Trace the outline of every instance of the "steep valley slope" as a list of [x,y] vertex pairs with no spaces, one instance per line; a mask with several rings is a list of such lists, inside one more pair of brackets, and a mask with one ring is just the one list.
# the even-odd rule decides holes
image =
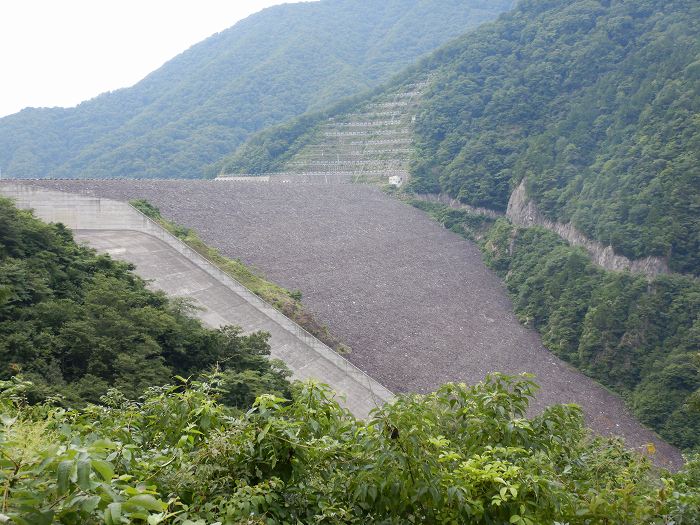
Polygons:
[[[600,0],[523,0],[511,11],[452,42],[366,97],[262,131],[220,163],[226,173],[282,170],[289,181],[295,170],[338,168],[361,180],[364,168],[385,164],[385,181],[393,173],[388,168],[398,165],[409,178],[401,190],[429,201],[412,201],[447,227],[482,241],[484,256],[505,282],[519,319],[537,329],[552,352],[620,394],[637,417],[675,444],[690,449],[700,444],[700,414],[693,402],[700,397],[700,367],[696,357],[700,342],[700,66],[700,3],[690,0],[642,0],[635,2]],[[405,106],[399,97],[423,82],[420,98]],[[368,109],[389,107],[390,119],[375,118]],[[491,220],[506,211],[509,220]],[[400,140],[393,147],[386,140]]]
[[[687,274],[700,275],[700,120],[700,4],[692,0],[645,0],[637,2],[598,0],[520,1],[515,9],[444,46],[371,97],[375,99],[404,90],[409,85],[428,81],[417,104],[412,107],[412,132],[404,160],[411,175],[410,188],[419,193],[443,193],[464,204],[504,212],[513,191],[522,183],[546,220],[566,225],[630,260],[654,257],[656,267]],[[352,121],[372,99],[364,99],[352,106],[340,106],[261,132],[220,164],[243,172],[254,172],[260,165],[285,167],[300,154],[300,144],[319,144],[319,137],[314,131],[328,125],[328,119]],[[326,139],[327,150],[337,149]]]
[[372,187],[353,185],[308,185],[209,181],[36,181],[29,183],[64,191],[81,192],[122,200],[144,198],[158,206],[166,217],[198,231],[204,239],[230,257],[238,258],[260,269],[271,279],[288,288],[303,290],[304,303],[353,349],[348,359],[396,392],[427,392],[448,381],[478,382],[487,372],[534,373],[542,387],[536,406],[565,402],[579,403],[584,409],[590,426],[601,433],[622,435],[635,448],[654,441],[664,461],[678,461],[677,452],[639,424],[619,398],[545,350],[536,332],[521,325],[513,313],[511,303],[498,277],[484,266],[477,246],[440,227],[419,211],[390,198]]

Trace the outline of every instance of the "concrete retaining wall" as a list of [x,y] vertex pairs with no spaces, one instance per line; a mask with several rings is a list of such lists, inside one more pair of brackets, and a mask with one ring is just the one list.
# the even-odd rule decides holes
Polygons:
[[[118,232],[140,232],[158,240],[164,246],[151,249],[153,253],[144,255],[154,263],[157,256],[164,262],[180,255],[200,271],[197,277],[192,271],[180,272],[175,275],[159,275],[157,267],[163,263],[150,264],[155,270],[143,277],[154,279],[155,287],[171,292],[167,285],[160,286],[160,281],[177,281],[178,290],[193,290],[178,295],[191,295],[197,302],[213,312],[205,311],[198,315],[208,324],[217,325],[212,319],[218,319],[242,326],[243,330],[264,330],[271,333],[271,355],[286,362],[296,379],[315,378],[328,384],[337,392],[346,398],[345,404],[357,417],[365,417],[371,409],[391,399],[392,393],[272,307],[170,233],[126,203],[113,200],[46,190],[15,183],[1,182],[0,193],[15,200],[19,207],[34,210],[36,216],[47,222],[60,222],[79,233],[78,237],[91,243],[90,231],[102,232],[93,239],[96,247],[120,254],[120,258],[134,263],[139,274],[139,260],[143,261],[144,253],[138,253],[125,237],[119,236]],[[202,299],[202,280],[208,278],[214,281],[205,287],[217,300]],[[242,299],[248,308],[246,315],[231,318]],[[181,280],[189,278],[197,282],[188,287]],[[220,287],[225,288],[224,292],[215,292]]]

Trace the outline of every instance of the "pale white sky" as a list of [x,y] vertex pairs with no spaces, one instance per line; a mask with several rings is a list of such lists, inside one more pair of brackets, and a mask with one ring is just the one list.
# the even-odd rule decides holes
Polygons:
[[0,117],[16,112],[25,107],[71,106],[104,92],[132,85],[174,56],[207,37],[231,26],[241,19],[268,6],[285,2],[280,0],[0,0]]

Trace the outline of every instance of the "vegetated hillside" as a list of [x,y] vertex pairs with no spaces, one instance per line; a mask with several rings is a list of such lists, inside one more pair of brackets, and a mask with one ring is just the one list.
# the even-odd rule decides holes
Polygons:
[[343,101],[324,111],[304,115],[289,122],[257,134],[234,153],[222,159],[213,166],[220,176],[244,172],[250,175],[275,172],[291,176],[297,180],[303,175],[308,181],[323,180],[317,177],[333,175],[336,180],[355,181],[360,177],[388,177],[394,175],[406,178],[411,148],[415,111],[427,82],[428,81],[403,83],[393,89],[380,89],[378,94],[366,93]]
[[381,83],[420,56],[484,21],[491,19],[510,7],[513,0],[323,0],[272,7],[252,16],[182,53],[133,87],[107,93],[71,109],[28,109],[0,120],[0,164],[4,175],[16,178],[51,177],[202,177],[203,167],[230,152],[252,132]]
[[[417,109],[410,186],[416,192],[444,192],[466,204],[504,211],[511,192],[523,178],[527,178],[527,191],[547,218],[572,224],[591,238],[612,246],[617,253],[635,259],[651,255],[667,258],[673,271],[700,274],[700,4],[693,0],[644,0],[637,2],[602,0],[524,0],[513,10],[446,46],[384,88],[389,93],[408,83],[432,79]],[[314,115],[307,115],[255,136],[224,164],[243,172],[263,164],[269,167],[300,149],[324,119],[351,113],[367,101],[363,98]]]
[[700,274],[700,3],[693,0],[645,0],[630,2],[603,0],[526,0],[512,13],[437,53],[430,62],[437,74],[431,90],[426,93],[416,124],[417,152],[412,169],[417,189],[446,192],[468,204],[505,210],[511,190],[526,176],[528,192],[548,218],[573,224],[590,237],[613,246],[616,252],[634,259],[650,255],[668,257],[671,270]]
[[19,375],[34,382],[28,394],[33,401],[60,396],[60,403],[69,405],[96,402],[112,388],[117,388],[127,397],[135,399],[149,387],[166,384],[177,374],[187,377],[221,366],[224,403],[246,409],[260,393],[276,392],[282,395],[288,392],[285,366],[268,360],[267,334],[259,333],[243,336],[238,328],[226,327],[216,330],[205,329],[199,321],[187,315],[188,306],[146,289],[143,281],[132,273],[129,266],[76,244],[68,230],[61,225],[46,225],[27,212],[18,210],[8,199],[0,199],[0,381]]

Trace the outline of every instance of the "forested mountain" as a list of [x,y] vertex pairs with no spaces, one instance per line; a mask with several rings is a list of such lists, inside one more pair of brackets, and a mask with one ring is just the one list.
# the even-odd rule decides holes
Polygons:
[[[700,4],[692,0],[644,0],[637,2],[606,0],[522,0],[514,10],[445,46],[385,89],[390,92],[399,85],[431,80],[416,113],[411,188],[421,192],[445,192],[467,204],[504,211],[513,188],[525,177],[529,194],[548,218],[573,223],[579,230],[633,259],[651,255],[667,257],[672,271],[700,274],[700,12]],[[260,156],[269,156],[266,166],[275,167],[275,159],[312,134],[308,131],[328,116],[349,111],[345,105],[336,110],[307,116],[254,137],[235,155],[221,163],[243,171],[260,164]]]
[[412,170],[426,188],[445,191],[466,203],[504,210],[514,185],[526,176],[528,192],[549,218],[572,223],[583,232],[633,259],[649,255],[668,257],[673,271],[700,273],[700,35],[700,4],[693,0],[596,1],[592,0],[525,0],[513,14],[441,51],[431,61],[438,74],[417,121],[418,150]]
[[3,175],[16,178],[51,177],[173,177],[195,178],[202,176],[203,167],[235,149],[252,132],[381,83],[419,57],[510,7],[514,0],[323,0],[316,2],[282,5],[264,10],[190,48],[131,88],[110,92],[70,109],[28,109],[0,120],[0,165]]

